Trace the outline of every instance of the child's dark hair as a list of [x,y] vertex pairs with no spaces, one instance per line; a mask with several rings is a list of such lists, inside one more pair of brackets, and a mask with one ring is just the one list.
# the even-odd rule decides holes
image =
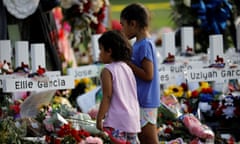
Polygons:
[[126,7],[121,11],[120,18],[125,20],[129,23],[132,20],[134,20],[139,24],[140,28],[148,27],[149,26],[150,16],[149,12],[142,4],[138,3],[133,3],[131,4]]
[[112,54],[111,56],[114,61],[123,61],[130,60],[131,58],[131,49],[132,49],[130,44],[127,38],[121,31],[115,30],[110,30],[106,32],[102,34],[102,35],[98,40],[100,46],[101,44],[105,51],[109,51],[110,48],[112,50]]

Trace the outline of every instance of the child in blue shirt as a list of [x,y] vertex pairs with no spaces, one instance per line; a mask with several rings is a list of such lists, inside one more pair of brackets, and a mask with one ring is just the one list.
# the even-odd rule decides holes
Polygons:
[[127,62],[132,69],[135,75],[137,83],[137,90],[138,98],[140,105],[140,113],[141,131],[138,136],[141,144],[159,144],[157,132],[157,124],[156,126],[157,118],[157,110],[160,105],[160,80],[158,68],[158,62],[156,54],[156,49],[148,29],[149,23],[149,14],[146,8],[142,4],[138,3],[134,3],[125,7],[121,12],[120,17],[120,21],[122,25],[123,30],[125,34],[129,39],[136,38],[136,40],[133,45],[132,58],[131,62]]

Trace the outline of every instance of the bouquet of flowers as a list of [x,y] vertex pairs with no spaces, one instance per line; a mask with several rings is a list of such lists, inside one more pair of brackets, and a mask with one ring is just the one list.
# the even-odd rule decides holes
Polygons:
[[210,118],[227,120],[234,119],[238,119],[240,116],[240,96],[236,95],[234,95],[231,93],[229,94],[221,96],[224,98],[216,99],[212,99],[214,98],[208,99],[204,99],[200,101],[199,106],[199,107],[201,111],[206,117]]
[[206,85],[203,83],[199,89],[194,91],[188,91],[183,83],[181,86],[171,86],[170,85],[168,89],[165,89],[164,94],[166,95],[161,96],[161,101],[162,103],[159,109],[158,125],[159,123],[160,125],[159,130],[159,134],[166,137],[175,136],[174,138],[176,138],[180,136],[186,140],[186,139],[190,140],[196,137],[201,138],[199,139],[207,140],[209,139],[214,140],[215,136],[212,130],[206,125],[201,123],[201,122],[192,112],[187,103],[189,101],[195,102],[195,105],[198,105],[199,95],[199,91],[201,91]]
[[180,84],[182,85],[171,85],[165,89],[164,90],[164,94],[165,96],[169,96],[171,95],[175,96],[178,101],[179,101],[182,111],[182,112],[187,113],[195,113],[197,111],[199,99],[199,92],[201,88],[191,91],[189,90],[187,84],[185,83]]
[[[100,34],[106,31],[108,26],[107,27],[108,23],[104,22],[109,20],[109,16],[107,14],[108,7],[109,5],[109,1],[107,0],[62,0],[61,5],[63,8],[63,14],[64,16],[63,21],[68,22],[71,28],[71,31],[69,36],[71,45],[71,46],[74,50],[75,57],[78,58],[82,58],[78,61],[77,59],[79,65],[86,64],[90,63],[91,60],[87,57],[92,55],[92,53],[90,48],[91,36],[94,34]],[[85,58],[87,59],[83,59],[83,57]]]

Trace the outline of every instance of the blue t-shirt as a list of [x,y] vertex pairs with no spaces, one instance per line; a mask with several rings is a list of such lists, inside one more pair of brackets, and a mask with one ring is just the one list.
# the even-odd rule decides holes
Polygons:
[[153,63],[154,69],[154,76],[152,80],[150,81],[145,81],[136,76],[137,88],[138,99],[139,101],[140,107],[147,108],[156,108],[160,106],[160,80],[158,68],[158,60],[156,56],[156,50],[155,45],[154,45],[152,40],[148,38],[143,39],[143,40],[135,42],[133,46],[132,62],[139,67],[141,67],[141,63],[143,60],[145,58],[149,60]]

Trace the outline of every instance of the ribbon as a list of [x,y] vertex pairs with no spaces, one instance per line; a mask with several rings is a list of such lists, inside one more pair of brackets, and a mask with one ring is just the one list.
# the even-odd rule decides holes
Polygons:
[[197,11],[198,19],[200,19],[201,23],[200,26],[201,28],[214,34],[220,34],[225,30],[227,25],[227,21],[231,16],[232,5],[227,1],[229,0],[199,0],[199,2],[192,4],[191,3],[191,8],[196,10]]

